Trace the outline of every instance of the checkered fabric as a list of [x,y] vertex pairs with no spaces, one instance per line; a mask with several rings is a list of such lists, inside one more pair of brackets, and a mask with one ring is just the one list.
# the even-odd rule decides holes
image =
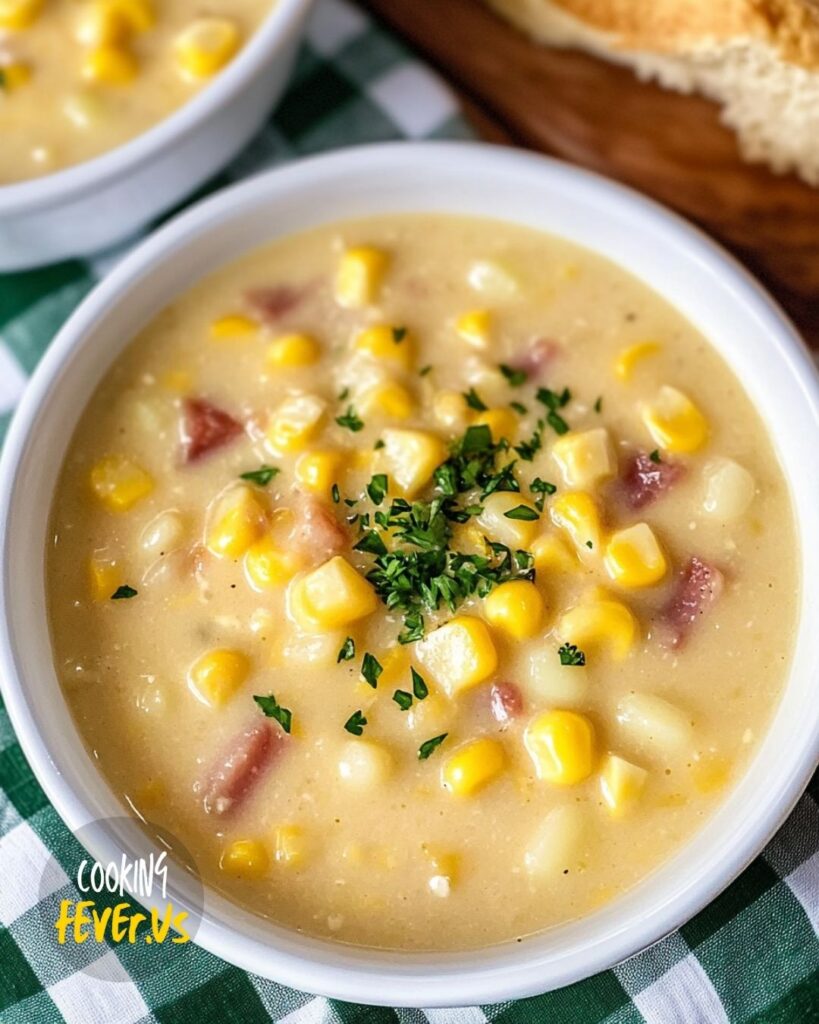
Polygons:
[[[535,1024],[603,1024],[740,1024],[805,1024],[819,1020],[819,785],[816,780],[783,829],[750,868],[711,905],[679,931],[619,967],[561,991],[514,1003],[452,1010],[395,1010],[340,1003],[294,991],[232,967],[194,945],[83,946],[81,955],[57,956],[45,936],[62,898],[79,898],[74,881],[83,850],[50,805],[33,777],[0,704],[0,1023],[5,1024],[233,1024],[258,1024],[271,1020],[299,1024],[428,1024]],[[316,12],[289,91],[269,123],[236,162],[208,187],[208,191],[295,156],[353,143],[404,138],[464,137],[470,135],[448,90],[391,37],[342,0],[323,0]],[[0,438],[30,373],[59,326],[122,251],[88,261],[70,260],[43,270],[0,276]],[[81,956],[94,968],[81,971]]]

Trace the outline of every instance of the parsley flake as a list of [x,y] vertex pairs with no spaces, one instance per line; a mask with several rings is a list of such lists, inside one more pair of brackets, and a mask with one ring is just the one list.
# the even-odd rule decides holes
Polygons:
[[596,400],[593,407],[595,412],[599,414],[602,411],[603,397],[599,396]]
[[331,493],[332,501],[337,505],[340,501],[340,492],[338,484],[334,483],[331,489]]
[[584,652],[575,645],[567,642],[562,645],[558,651],[561,666],[584,666],[586,663],[586,657]]
[[654,449],[649,455],[649,459],[656,464],[661,464],[661,457],[660,453],[658,449]]
[[413,693],[415,698],[420,701],[425,699],[428,695],[429,691],[424,679],[412,666],[411,669],[411,676],[413,687]]
[[449,733],[444,733],[428,740],[421,744],[418,750],[418,760],[427,760],[433,752],[440,746],[447,737]]
[[546,422],[560,435],[567,433],[570,428],[568,424],[558,411],[558,410],[566,406],[571,399],[571,393],[568,388],[564,388],[562,392],[557,393],[548,388],[539,388],[536,394],[537,400],[547,408]]
[[488,408],[477,393],[473,386],[468,392],[464,392],[463,396],[468,407],[479,412],[487,411]]
[[274,695],[271,694],[267,696],[261,695],[254,695],[253,699],[266,717],[272,718],[279,723],[285,733],[290,734],[292,725],[292,714],[290,710],[285,708],[278,704]]
[[409,710],[413,702],[413,696],[409,692],[398,689],[393,694],[392,699],[399,707],[403,711]]
[[504,513],[504,517],[514,520],[525,521],[535,521],[539,519],[539,515],[537,511],[529,506],[521,504]]
[[337,658],[337,664],[346,661],[352,660],[355,656],[356,649],[354,639],[348,636],[340,649]]
[[528,376],[524,370],[514,368],[506,364],[500,364],[499,369],[512,387],[519,387],[526,383]]
[[527,407],[518,401],[511,401],[509,404],[511,408],[521,416],[526,415],[528,411]]
[[554,484],[543,480],[539,477],[535,477],[531,482],[529,486],[531,491],[537,495],[534,502],[535,506],[539,512],[543,511],[546,495],[551,495],[555,493],[557,489]]
[[364,423],[357,415],[352,405],[348,405],[346,412],[342,416],[336,417],[335,422],[340,426],[354,432],[358,432],[363,429]]
[[380,473],[374,475],[371,479],[366,489],[369,497],[373,504],[377,506],[381,505],[386,495],[388,488],[388,478],[386,474]]
[[379,677],[382,674],[383,668],[376,658],[368,652],[364,654],[362,664],[361,673],[366,682],[374,689],[377,687]]
[[118,587],[115,592],[111,596],[110,600],[119,600],[130,599],[138,595],[138,591],[129,585],[125,584]]
[[392,327],[392,336],[395,343],[399,344],[404,341],[408,332],[405,326]]
[[427,364],[419,370],[419,376],[424,377],[432,370],[432,364]]
[[266,487],[280,471],[280,469],[266,464],[264,464],[259,469],[239,474],[241,479],[254,483],[262,487]]
[[362,735],[364,727],[368,724],[368,720],[363,714],[361,710],[356,710],[347,720],[344,725],[344,729],[353,735],[358,736]]

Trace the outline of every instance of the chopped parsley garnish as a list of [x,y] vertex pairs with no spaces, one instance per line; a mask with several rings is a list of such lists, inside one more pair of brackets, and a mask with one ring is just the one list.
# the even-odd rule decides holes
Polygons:
[[392,327],[392,336],[395,343],[400,344],[406,337],[408,332],[405,326]]
[[506,364],[500,364],[499,369],[512,387],[519,387],[526,383],[528,376],[524,370],[514,368]]
[[588,549],[592,550],[594,545],[593,544],[592,540],[588,540],[585,542]]
[[599,396],[596,400],[593,407],[595,412],[599,414],[602,411],[603,397]]
[[535,430],[531,438],[527,441],[522,442],[514,448],[515,452],[525,461],[532,461],[534,457],[542,448],[542,434],[545,423],[544,419],[539,419]]
[[487,411],[488,408],[477,393],[473,386],[468,392],[464,392],[463,396],[468,407],[479,412]]
[[385,442],[379,438],[374,445],[374,450],[379,450],[385,448]]
[[338,484],[334,483],[331,489],[331,496],[334,503],[337,504],[340,502],[340,492]]
[[561,666],[583,666],[587,663],[585,653],[574,644],[564,643],[558,651]]
[[111,596],[110,600],[119,600],[130,599],[138,595],[138,591],[129,585],[125,584],[118,587],[115,592]]
[[552,482],[545,481],[538,477],[535,477],[530,484],[530,490],[534,493],[550,495],[554,494],[558,488]]
[[275,719],[286,733],[290,734],[292,725],[292,714],[290,710],[285,708],[278,704],[273,693],[267,696],[259,695],[252,696],[254,700],[266,717]]
[[368,530],[354,546],[354,550],[378,556],[386,555],[388,550],[383,540],[377,531],[373,530]]
[[520,415],[526,415],[528,411],[527,407],[521,403],[517,401],[511,401],[509,404],[512,409]]
[[354,639],[348,636],[340,649],[337,658],[337,663],[352,660],[355,656],[356,649]]
[[429,691],[424,679],[415,669],[411,667],[411,675],[413,687],[413,693],[415,698],[420,701],[425,699],[428,695]]
[[504,517],[512,520],[529,521],[535,521],[539,519],[539,515],[536,510],[524,504],[520,504],[504,513]]
[[342,416],[336,417],[335,422],[340,426],[355,432],[362,430],[364,426],[364,422],[358,417],[352,405],[348,405],[346,412]]
[[280,469],[266,464],[264,464],[259,469],[239,474],[241,479],[254,483],[262,487],[267,486],[280,471]]
[[349,395],[350,391],[349,387],[344,387],[341,391],[338,396],[338,401],[343,401],[347,399]]
[[387,492],[388,486],[388,478],[386,474],[380,473],[373,476],[366,488],[368,496],[374,505],[379,506],[381,505]]
[[432,369],[432,364],[427,364],[419,370],[419,375],[422,377],[426,376]]
[[449,733],[444,733],[428,740],[421,744],[418,750],[418,760],[427,760],[433,752],[440,746],[447,737]]
[[562,392],[557,393],[548,388],[539,388],[536,394],[537,400],[547,408],[546,422],[560,435],[567,433],[570,428],[568,424],[558,411],[567,405],[571,398],[571,393],[568,388],[564,388]]
[[377,687],[379,677],[382,673],[383,669],[381,665],[373,655],[368,652],[364,654],[362,664],[361,673],[366,682],[374,689]]
[[654,449],[649,455],[651,461],[656,464],[661,464],[661,458],[660,453],[658,449]]
[[364,727],[369,722],[363,714],[361,710],[357,710],[347,720],[344,725],[344,729],[353,735],[358,736],[362,735]]
[[508,451],[508,443],[502,439],[498,444],[493,443],[491,431],[487,424],[469,426],[462,438],[453,445],[449,459],[435,470],[434,479],[439,490],[445,497],[454,497],[460,493],[480,488],[482,500],[496,491],[519,491],[519,485],[514,475],[515,460],[497,469],[497,456]]
[[403,711],[409,710],[413,702],[413,696],[409,692],[398,689],[393,694],[392,699],[399,707]]

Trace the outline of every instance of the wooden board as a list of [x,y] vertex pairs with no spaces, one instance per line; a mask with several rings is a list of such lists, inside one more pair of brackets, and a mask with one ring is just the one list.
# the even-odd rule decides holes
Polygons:
[[638,81],[631,72],[583,54],[540,47],[495,16],[477,0],[362,0],[365,6],[406,39],[456,87],[480,135],[493,141],[506,142],[553,154],[636,187],[682,213],[725,244],[770,288],[814,347],[819,348],[819,189],[812,189],[793,176],[778,177],[763,167],[742,162],[734,134],[720,124],[718,106],[698,97],[682,96]]

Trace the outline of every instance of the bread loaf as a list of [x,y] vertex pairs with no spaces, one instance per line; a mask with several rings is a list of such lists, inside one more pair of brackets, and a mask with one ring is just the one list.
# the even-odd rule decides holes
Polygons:
[[642,79],[654,79],[669,89],[700,93],[722,104],[724,122],[736,131],[744,158],[768,163],[776,172],[794,171],[810,184],[819,186],[819,0],[487,0],[492,7],[536,39],[556,46],[581,48],[605,59],[632,67]]

